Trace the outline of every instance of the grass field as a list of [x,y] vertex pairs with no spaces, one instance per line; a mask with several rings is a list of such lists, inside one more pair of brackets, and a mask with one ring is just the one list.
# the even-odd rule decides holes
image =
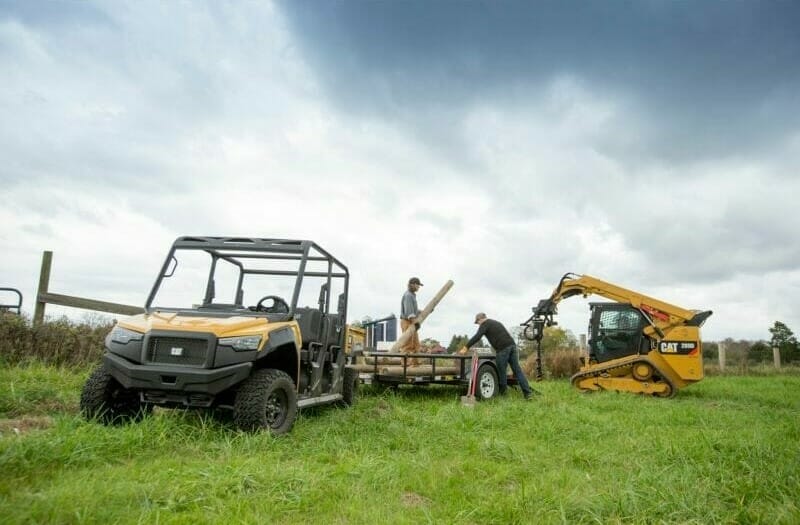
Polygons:
[[544,395],[532,402],[524,402],[518,392],[471,409],[460,406],[458,389],[434,388],[381,393],[364,388],[355,408],[325,408],[304,412],[290,435],[278,438],[240,433],[202,414],[161,409],[143,423],[109,428],[82,421],[76,413],[84,372],[36,366],[0,370],[0,523],[515,523],[800,523],[800,376],[744,377],[711,377],[667,400],[612,393],[582,395],[561,381],[537,384]]

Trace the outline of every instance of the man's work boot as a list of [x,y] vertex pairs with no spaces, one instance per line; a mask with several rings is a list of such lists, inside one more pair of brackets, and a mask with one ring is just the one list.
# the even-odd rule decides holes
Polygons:
[[541,394],[540,392],[532,388],[531,392],[525,393],[523,398],[527,401],[531,400],[534,396],[540,396]]

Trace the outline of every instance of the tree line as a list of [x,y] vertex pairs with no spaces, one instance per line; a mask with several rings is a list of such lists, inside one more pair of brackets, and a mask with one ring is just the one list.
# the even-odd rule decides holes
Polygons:
[[[776,321],[768,330],[771,335],[770,340],[735,340],[730,337],[718,342],[708,341],[703,342],[704,359],[713,360],[718,358],[719,344],[725,344],[727,357],[731,360],[747,361],[756,363],[773,361],[773,348],[779,348],[782,363],[800,362],[800,343],[791,329],[784,322]],[[542,353],[560,350],[579,350],[579,342],[575,335],[569,330],[556,326],[545,328],[544,336],[542,340]],[[531,355],[535,350],[534,343],[525,339],[522,335],[521,329],[516,328],[511,330],[519,343],[521,356]],[[465,335],[453,335],[447,348],[449,352],[456,351],[465,344],[470,336]]]

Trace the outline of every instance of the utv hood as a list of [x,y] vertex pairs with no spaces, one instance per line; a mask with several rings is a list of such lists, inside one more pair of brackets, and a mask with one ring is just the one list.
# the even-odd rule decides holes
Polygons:
[[152,330],[162,330],[213,333],[218,337],[226,337],[264,332],[271,329],[287,325],[287,322],[271,322],[265,318],[257,318],[240,316],[226,317],[209,317],[183,316],[178,313],[151,313],[128,317],[119,321],[119,326],[142,333],[146,333]]

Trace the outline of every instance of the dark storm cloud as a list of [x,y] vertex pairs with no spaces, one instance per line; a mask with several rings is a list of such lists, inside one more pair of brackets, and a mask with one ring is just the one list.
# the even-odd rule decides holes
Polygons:
[[464,108],[488,99],[516,105],[539,95],[546,81],[560,74],[579,75],[590,87],[625,98],[648,125],[637,143],[622,145],[610,138],[597,144],[613,156],[651,158],[673,163],[727,154],[732,150],[767,147],[775,136],[800,125],[798,112],[786,112],[785,107],[800,107],[800,6],[795,3],[709,2],[286,2],[282,6],[307,59],[311,61],[332,100],[348,111],[378,114],[414,128],[427,139],[439,140],[440,148],[458,150],[458,140],[449,129],[459,122]]

